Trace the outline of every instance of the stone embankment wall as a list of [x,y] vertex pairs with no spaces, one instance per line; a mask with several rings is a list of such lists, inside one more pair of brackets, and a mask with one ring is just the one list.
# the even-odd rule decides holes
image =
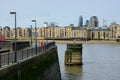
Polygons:
[[39,55],[34,57],[20,62],[15,64],[2,69],[0,69],[0,80],[61,80],[61,77],[59,63],[58,58],[57,47],[55,46],[51,48],[50,49],[45,51],[46,52],[43,52]]

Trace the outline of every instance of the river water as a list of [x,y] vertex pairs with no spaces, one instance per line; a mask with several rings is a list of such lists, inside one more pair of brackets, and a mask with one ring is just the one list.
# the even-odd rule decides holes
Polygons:
[[72,67],[66,66],[64,64],[64,56],[66,48],[66,44],[56,44],[58,48],[59,61],[60,65],[61,73],[62,80],[120,80],[120,44],[83,44],[83,53],[82,51],[83,55],[82,55],[83,57],[83,65],[81,66],[76,66]]

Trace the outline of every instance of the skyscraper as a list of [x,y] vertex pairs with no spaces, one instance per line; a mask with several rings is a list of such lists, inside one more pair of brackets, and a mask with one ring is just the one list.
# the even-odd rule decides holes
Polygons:
[[74,24],[70,24],[70,27],[74,27]]
[[55,27],[55,25],[56,27],[55,22],[51,22],[50,25],[50,27]]
[[89,26],[89,20],[86,20],[85,26]]
[[48,27],[48,22],[44,22],[43,27]]
[[79,19],[78,26],[81,27],[83,26],[83,17],[81,16],[79,16]]
[[92,16],[90,19],[90,27],[98,27],[98,20],[97,16]]

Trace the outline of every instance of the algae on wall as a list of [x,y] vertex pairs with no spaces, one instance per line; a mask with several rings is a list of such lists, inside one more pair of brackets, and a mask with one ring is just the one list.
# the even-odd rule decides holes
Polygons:
[[82,65],[83,64],[82,61],[82,44],[67,44],[67,50],[65,52],[65,65]]
[[[51,66],[57,63],[58,63],[58,66],[55,67],[59,67],[55,69],[59,69],[59,70],[55,70],[59,72],[54,72],[58,74],[55,75],[59,74],[57,79],[60,80],[61,80],[60,72],[58,57],[57,48],[56,46],[55,48],[53,48],[43,54],[40,55],[25,61],[13,66],[11,69],[11,66],[8,70],[7,68],[8,71],[4,75],[0,76],[0,80],[39,80],[40,78],[40,77],[42,78],[42,80],[46,80],[44,78],[45,77],[44,74],[45,71],[51,69]],[[48,80],[52,80],[52,76],[51,79]],[[12,75],[11,73],[12,70]],[[43,77],[40,76],[43,76]]]

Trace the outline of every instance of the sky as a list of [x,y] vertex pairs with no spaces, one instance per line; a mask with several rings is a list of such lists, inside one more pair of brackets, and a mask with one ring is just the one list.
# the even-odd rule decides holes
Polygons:
[[85,23],[86,20],[90,20],[90,17],[93,16],[97,16],[99,20],[99,26],[103,26],[103,19],[106,20],[105,24],[108,25],[109,25],[114,21],[118,24],[120,24],[120,9],[119,11],[120,5],[120,0],[0,0],[0,26],[7,26],[14,27],[14,15],[11,15],[10,12],[16,12],[17,16],[17,27],[30,27],[30,25],[33,25],[34,27],[34,23],[30,21],[34,19],[37,20],[37,27],[39,27],[43,26],[43,23],[46,22],[50,23],[51,22],[55,22],[57,25],[62,26],[67,26],[71,24],[74,24],[76,27],[78,24],[79,15],[80,16],[82,16],[84,21],[83,23]]

